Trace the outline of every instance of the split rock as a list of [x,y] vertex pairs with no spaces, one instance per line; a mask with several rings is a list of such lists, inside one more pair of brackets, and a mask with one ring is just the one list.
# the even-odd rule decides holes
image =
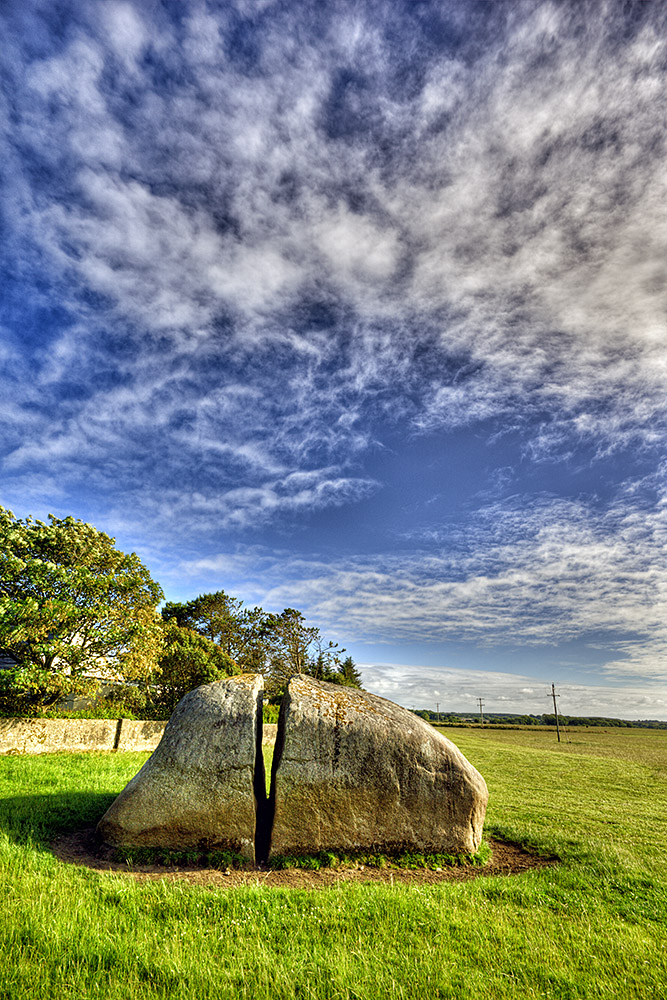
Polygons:
[[480,845],[488,794],[484,779],[452,743],[422,719],[402,707],[367,692],[313,680],[303,674],[292,678],[282,705],[272,776],[272,804],[275,810],[270,854],[307,853],[329,848],[333,849],[393,851],[407,849],[431,853],[474,853]]
[[261,808],[265,798],[264,775],[261,750],[263,678],[259,675],[244,674],[202,686],[190,692],[179,702],[154,753],[119,795],[98,824],[98,833],[106,843],[121,846],[151,846],[178,849],[198,847],[234,850],[253,861],[258,799]]

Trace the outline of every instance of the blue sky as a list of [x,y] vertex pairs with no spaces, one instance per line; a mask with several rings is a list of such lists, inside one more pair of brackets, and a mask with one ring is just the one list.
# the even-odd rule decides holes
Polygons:
[[665,448],[667,360],[667,178],[665,158],[667,11],[660,3],[606,3],[230,0],[221,3],[10,0],[2,5],[2,203],[0,355],[0,501],[19,515],[73,514],[115,535],[121,548],[136,550],[173,600],[220,588],[270,610],[296,606],[360,662],[366,687],[403,704],[471,711],[480,695],[489,710],[548,711],[550,683],[557,683],[563,712],[667,719],[667,466]]

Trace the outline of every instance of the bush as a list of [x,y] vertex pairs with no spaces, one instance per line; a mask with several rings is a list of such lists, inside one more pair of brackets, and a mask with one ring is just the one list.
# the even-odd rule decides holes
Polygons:
[[280,707],[279,705],[266,702],[263,705],[263,722],[267,724],[277,724],[279,715]]
[[164,650],[158,666],[158,682],[146,690],[146,705],[159,717],[167,718],[184,695],[196,687],[239,673],[236,663],[213,641],[191,629],[180,626],[174,621],[168,621],[164,628]]
[[7,717],[38,716],[65,697],[71,694],[90,696],[94,694],[97,688],[97,681],[77,675],[69,675],[57,673],[34,666],[0,670],[0,715]]
[[100,710],[108,717],[143,718],[155,713],[151,711],[149,693],[147,688],[142,689],[134,685],[118,685],[105,695],[99,706]]

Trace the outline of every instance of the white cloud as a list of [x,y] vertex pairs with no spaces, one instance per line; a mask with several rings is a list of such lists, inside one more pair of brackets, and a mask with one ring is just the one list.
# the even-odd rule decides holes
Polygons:
[[106,0],[101,6],[99,12],[105,31],[105,37],[117,56],[131,68],[148,42],[150,37],[149,32],[138,12],[136,6],[129,2],[122,2],[114,0]]
[[667,680],[667,577],[663,556],[667,540],[667,504],[648,510],[623,500],[600,516],[581,503],[544,502],[532,510],[525,506],[511,512],[494,505],[478,512],[467,528],[465,551],[430,545],[429,550],[342,559],[331,562],[281,557],[273,571],[263,567],[260,603],[275,607],[296,605],[342,642],[382,641],[400,646],[465,642],[491,654],[494,647],[556,646],[578,639],[607,654],[601,670],[609,678],[635,677]]
[[[133,325],[145,350],[146,333],[212,339],[215,316],[227,313],[246,342],[261,329],[263,342],[282,342],[288,313],[310,289],[349,306],[358,314],[347,358],[339,338],[350,326],[330,331],[341,362],[339,377],[359,391],[390,383],[398,396],[416,346],[435,353],[428,377],[422,379],[412,417],[423,430],[504,415],[519,402],[519,412],[548,409],[577,435],[624,442],[634,434],[653,440],[655,421],[664,419],[667,215],[661,154],[650,150],[661,134],[660,94],[662,40],[650,24],[635,41],[607,55],[615,24],[609,11],[588,23],[579,38],[569,9],[545,3],[510,21],[505,35],[471,66],[448,55],[431,58],[422,86],[401,99],[381,89],[393,58],[380,32],[360,15],[333,19],[329,31],[295,48],[286,31],[271,28],[259,49],[262,72],[249,79],[221,55],[227,22],[198,7],[188,14],[182,49],[163,19],[151,25],[150,43],[196,77],[199,89],[176,85],[166,94],[136,84],[134,67],[123,82],[137,91],[130,118],[116,112],[117,95],[102,74],[107,48],[133,63],[150,39],[142,12],[128,3],[106,3],[100,13],[105,29],[95,40],[81,28],[59,54],[32,64],[27,77],[42,106],[19,102],[18,136],[45,156],[71,162],[76,191],[67,198],[15,185],[19,201],[12,222],[42,248],[56,278],[65,275],[114,304],[104,321]],[[351,118],[368,113],[392,138],[391,170],[379,160],[373,132],[329,137],[322,128],[337,72],[353,51],[362,64],[342,99]],[[448,352],[474,365],[467,378],[453,381],[440,365]],[[539,438],[538,453],[560,440],[554,428]],[[357,200],[353,210],[345,201],[352,189]],[[188,197],[193,183],[206,197]],[[437,353],[431,336],[441,329]]]
[[316,230],[320,245],[330,265],[340,276],[339,280],[348,282],[360,279],[366,283],[386,281],[392,277],[397,263],[397,244],[396,235],[390,228],[383,231],[370,220],[339,207],[336,217],[329,216]]
[[[550,684],[523,675],[485,670],[465,670],[448,667],[402,666],[378,663],[359,663],[364,686],[369,690],[409,708],[424,708],[436,711],[436,700],[442,712],[460,712],[477,719],[479,714],[478,697],[483,698],[485,712],[504,712],[539,715],[553,712]],[[653,684],[643,687],[561,683],[557,687],[559,712],[565,715],[583,715],[630,719],[667,719],[667,685]]]
[[[56,483],[59,498],[95,491],[124,525],[131,506],[148,531],[186,521],[195,532],[236,531],[361,499],[380,486],[361,461],[378,442],[378,425],[425,433],[496,418],[499,432],[518,430],[530,461],[572,455],[583,442],[593,442],[601,454],[623,447],[662,448],[667,400],[667,193],[664,172],[664,31],[658,6],[644,9],[645,27],[629,39],[612,4],[584,12],[563,4],[496,5],[488,16],[499,31],[452,54],[418,35],[414,10],[388,7],[380,20],[370,11],[275,4],[191,5],[174,19],[164,7],[111,1],[74,10],[61,32],[41,33],[38,46],[7,17],[2,49],[9,86],[2,99],[7,229],[3,250],[33,312],[3,330],[1,385],[6,487],[33,499]],[[664,508],[625,498],[600,515],[582,502],[538,504],[533,511],[489,507],[453,547],[437,525],[412,553],[289,565],[295,578],[263,589],[269,600],[306,604],[316,618],[360,637],[379,630],[399,641],[456,632],[474,642],[554,643],[604,631],[609,635],[609,675],[659,676],[665,652]],[[232,42],[237,15],[247,17],[248,52]],[[467,7],[444,7],[465,40]],[[36,31],[51,7],[37,2],[33,13]],[[63,316],[49,319],[48,304],[56,303]]]

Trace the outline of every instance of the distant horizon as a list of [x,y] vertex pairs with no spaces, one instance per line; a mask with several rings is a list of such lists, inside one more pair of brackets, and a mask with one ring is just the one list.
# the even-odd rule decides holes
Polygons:
[[[362,676],[362,686],[407,708],[437,711],[436,702],[440,703],[440,713],[455,712],[473,716],[479,714],[478,699],[483,698],[485,714],[510,714],[543,715],[554,714],[550,683],[531,681],[527,688],[527,678],[491,671],[469,671],[419,666],[410,667],[384,666],[354,660]],[[667,712],[656,712],[650,696],[629,686],[624,689],[556,683],[559,714],[566,716],[582,716],[614,718],[630,721],[651,719],[667,723]],[[618,708],[618,699],[623,699],[627,708]]]
[[[611,723],[618,722],[641,724],[655,723],[659,726],[667,725],[667,720],[655,719],[648,719],[625,718],[617,716],[583,715],[569,716],[565,715],[564,718],[587,719],[594,719],[599,720],[601,725],[607,722]],[[553,717],[553,712],[541,714],[516,712],[497,712],[492,710],[487,716],[494,719],[522,717],[538,719],[544,717]],[[486,725],[487,713],[484,714],[484,722],[473,712],[457,711],[453,710],[447,713],[440,712],[441,715],[455,715],[463,721],[471,722],[481,725]],[[435,710],[424,708],[409,709],[415,713],[426,711],[436,714]],[[555,720],[549,727],[556,730]],[[488,723],[492,725],[499,723]],[[559,712],[559,721],[561,717]]]

